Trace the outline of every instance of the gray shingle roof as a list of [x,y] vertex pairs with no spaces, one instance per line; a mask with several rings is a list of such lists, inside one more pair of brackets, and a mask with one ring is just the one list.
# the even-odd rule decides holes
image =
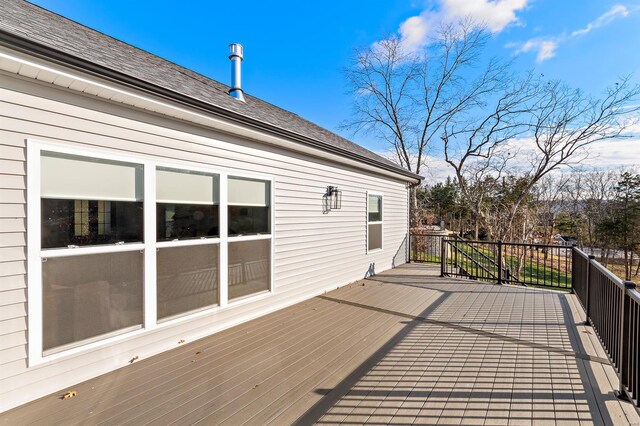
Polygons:
[[228,86],[82,25],[35,5],[19,0],[0,0],[0,30],[51,50],[76,59],[182,96],[199,103],[203,103],[237,116],[246,118],[316,141],[323,148],[364,161],[371,162],[381,167],[394,170],[407,176],[417,177],[388,160],[299,116],[245,93],[246,103],[239,102],[228,95]]

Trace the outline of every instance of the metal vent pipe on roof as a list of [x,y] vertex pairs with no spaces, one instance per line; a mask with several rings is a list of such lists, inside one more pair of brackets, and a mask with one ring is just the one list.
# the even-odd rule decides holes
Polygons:
[[230,96],[231,96],[238,100],[245,102],[245,99],[243,93],[241,79],[241,65],[243,58],[243,45],[236,43],[229,44],[230,50],[229,58],[231,61],[231,87],[229,91]]

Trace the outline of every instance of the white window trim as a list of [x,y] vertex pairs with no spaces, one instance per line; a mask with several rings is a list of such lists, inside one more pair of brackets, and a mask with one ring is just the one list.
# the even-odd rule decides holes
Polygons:
[[[385,219],[384,208],[385,204],[384,199],[384,194],[380,192],[368,191],[366,193],[366,253],[371,254],[383,251],[384,247],[384,217]],[[369,197],[370,195],[382,197],[382,201],[381,205],[382,211],[382,221],[369,222]],[[381,248],[377,249],[369,250],[369,225],[373,224],[381,224]]]
[[[160,329],[199,318],[237,306],[260,300],[272,295],[275,290],[275,190],[273,177],[253,173],[209,167],[181,160],[164,161],[145,154],[135,155],[115,153],[107,148],[93,147],[79,147],[70,143],[46,141],[28,138],[26,142],[27,148],[27,261],[28,284],[27,288],[28,322],[28,366],[32,367],[84,353],[131,339],[155,329]],[[41,201],[40,196],[41,150],[137,164],[144,166],[144,242],[71,248],[41,249]],[[43,327],[42,258],[133,251],[144,250],[143,323],[141,328],[43,356]],[[210,238],[161,242],[156,242],[156,182],[155,175],[157,167],[163,167],[218,174],[220,178],[220,201],[219,217],[220,237]],[[197,245],[202,244],[219,244],[219,304],[211,307],[159,322],[157,321],[156,288],[156,248]],[[269,234],[233,237],[227,237],[227,175],[264,180],[270,182],[270,204],[271,226]],[[270,278],[270,290],[245,297],[229,303],[227,294],[228,242],[271,239]]]
[[[220,184],[221,176],[220,172],[187,166],[180,166],[166,165],[155,162],[152,169],[153,176],[149,179],[153,181],[153,207],[148,209],[153,216],[153,236],[149,235],[154,240],[154,248],[148,261],[153,264],[153,274],[149,273],[149,279],[156,284],[152,289],[153,293],[145,294],[145,309],[147,305],[147,299],[153,300],[153,306],[149,306],[149,327],[144,328],[151,329],[185,318],[192,318],[199,313],[209,313],[222,305],[221,300],[223,292],[223,277],[221,269],[222,247],[226,247],[221,237],[223,224],[220,216],[221,206],[221,199],[218,200],[218,224],[220,236],[216,237],[204,237],[192,239],[165,241],[157,242],[157,199],[156,194],[157,172],[159,168],[168,169],[178,172],[199,172],[218,175]],[[157,317],[157,253],[159,249],[167,248],[197,246],[202,245],[214,245],[219,244],[218,251],[218,303],[180,313],[161,319]],[[145,229],[146,225],[147,216],[145,214]],[[148,178],[145,173],[145,184]]]
[[202,238],[188,239],[183,240],[167,241],[156,242],[156,248],[160,248],[181,247],[188,246],[209,245],[218,244],[221,242],[221,238],[217,237],[206,237]]

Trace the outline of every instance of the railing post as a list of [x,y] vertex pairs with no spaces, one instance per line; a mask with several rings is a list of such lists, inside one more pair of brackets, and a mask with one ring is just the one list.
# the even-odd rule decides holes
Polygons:
[[498,242],[498,250],[497,263],[498,269],[497,274],[498,284],[502,284],[503,279],[502,278],[502,242],[500,239]]
[[458,252],[459,248],[458,244],[458,240],[457,239],[453,241],[453,269],[456,276],[461,274],[458,265]]
[[409,250],[408,263],[411,263],[413,259],[413,250],[412,239],[413,235],[411,234],[409,234]]
[[571,293],[576,294],[576,281],[577,281],[575,272],[576,266],[576,257],[577,259],[578,255],[576,252],[576,248],[575,243],[571,248]]
[[577,264],[576,259],[578,255],[576,251],[577,247],[575,243],[571,247],[571,268],[572,272],[571,293],[576,294],[576,278],[575,274],[576,262]]
[[586,285],[585,296],[585,312],[586,314],[585,325],[590,325],[590,320],[589,322],[590,314],[590,287],[591,279],[590,275],[591,267],[591,262],[596,259],[594,255],[588,255],[588,261],[586,271],[586,280],[585,287]]
[[440,276],[443,277],[445,276],[445,272],[446,252],[446,239],[443,237],[441,240],[441,272]]
[[619,341],[620,346],[619,351],[619,359],[620,365],[618,366],[619,380],[619,389],[616,395],[619,399],[629,400],[624,388],[628,383],[628,363],[627,354],[629,346],[629,333],[631,301],[629,295],[629,291],[636,288],[635,283],[628,281],[623,281],[624,287],[622,292],[621,303],[620,334]]

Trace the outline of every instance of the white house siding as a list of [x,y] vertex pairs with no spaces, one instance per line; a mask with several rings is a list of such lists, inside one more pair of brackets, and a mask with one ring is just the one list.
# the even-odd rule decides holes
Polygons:
[[[126,365],[135,356],[143,358],[177,346],[180,340],[191,341],[362,278],[373,263],[378,272],[406,262],[406,238],[408,214],[407,191],[405,182],[254,142],[216,133],[207,129],[157,116],[0,73],[0,412],[17,405]],[[164,160],[178,159],[231,171],[246,171],[273,176],[275,196],[275,292],[267,297],[218,310],[212,314],[124,339],[115,344],[36,366],[28,367],[27,352],[26,199],[26,138],[108,150],[130,154],[141,154]],[[384,246],[382,251],[366,254],[366,191],[384,193]],[[337,185],[342,191],[342,209],[323,214],[322,197],[328,185]]]

